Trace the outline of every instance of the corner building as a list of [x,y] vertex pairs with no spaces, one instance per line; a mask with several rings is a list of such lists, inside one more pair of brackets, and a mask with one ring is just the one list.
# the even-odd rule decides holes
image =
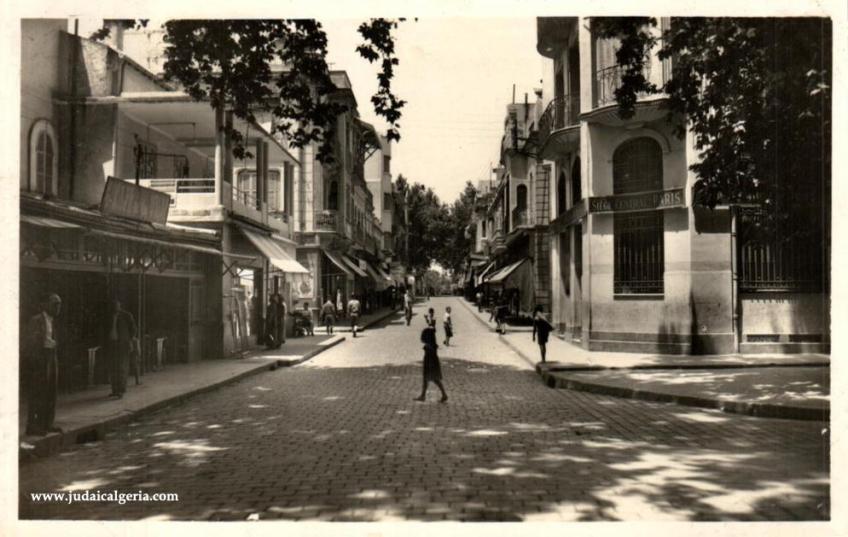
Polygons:
[[[538,18],[537,23],[537,51],[550,61],[546,78],[553,80],[538,127],[539,158],[551,166],[550,197],[550,230],[553,322],[566,338],[590,350],[692,354],[799,352],[829,352],[829,299],[826,270],[829,232],[826,223],[812,223],[821,233],[821,242],[803,244],[758,237],[749,232],[759,213],[757,208],[724,205],[711,210],[692,206],[693,187],[698,178],[688,169],[699,158],[690,132],[682,139],[674,135],[666,119],[664,95],[641,96],[632,119],[619,118],[615,96],[622,74],[615,60],[616,40],[593,37],[588,18]],[[644,70],[647,79],[660,87],[671,73],[671,60],[660,60],[654,52]],[[663,18],[655,31],[659,32],[671,22]],[[819,202],[827,207],[829,192]]]

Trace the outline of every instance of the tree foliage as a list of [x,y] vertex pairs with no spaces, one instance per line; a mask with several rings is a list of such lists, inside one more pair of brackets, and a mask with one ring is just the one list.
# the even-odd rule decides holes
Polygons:
[[[673,18],[662,32],[656,31],[656,18],[593,18],[590,25],[595,36],[621,39],[615,58],[622,69],[622,85],[615,91],[620,113],[624,119],[633,116],[638,94],[666,93],[669,119],[681,137],[689,127],[700,160],[690,166],[698,178],[695,187],[695,203],[706,207],[756,201],[766,208],[770,219],[790,219],[818,206],[830,168],[831,51],[832,29],[829,19],[807,18]],[[671,59],[671,75],[658,87],[643,76],[643,67],[654,49],[662,60]]]
[[[312,19],[232,19],[228,20],[173,20],[163,23],[165,47],[164,77],[181,85],[196,100],[208,100],[213,108],[231,110],[235,116],[248,121],[255,121],[254,111],[269,110],[273,117],[272,129],[298,147],[314,142],[319,145],[318,157],[323,163],[334,160],[331,144],[335,118],[346,110],[344,104],[329,98],[335,90],[326,60],[327,38],[320,22]],[[389,123],[388,138],[400,140],[398,120],[405,102],[392,94],[391,83],[398,60],[395,56],[393,31],[398,21],[377,18],[365,22],[358,28],[364,41],[356,49],[369,63],[382,59],[382,68],[378,76],[378,92],[372,97],[375,113]],[[250,154],[245,150],[243,135],[234,129],[228,129],[234,143],[234,153],[239,159]],[[91,38],[102,39],[110,34],[107,27],[96,32]],[[137,25],[136,21],[116,21],[125,26]]]

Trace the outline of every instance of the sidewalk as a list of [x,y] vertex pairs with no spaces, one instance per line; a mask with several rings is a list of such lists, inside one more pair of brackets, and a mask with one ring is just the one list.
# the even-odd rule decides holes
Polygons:
[[[121,400],[108,398],[111,389],[109,385],[98,385],[86,390],[58,395],[55,425],[62,429],[63,433],[52,433],[45,436],[28,436],[24,434],[26,427],[26,410],[23,404],[19,412],[20,460],[52,455],[72,445],[102,439],[106,431],[131,421],[140,415],[182,402],[193,396],[259,373],[298,364],[344,341],[347,336],[339,334],[328,336],[319,328],[314,336],[287,339],[280,349],[254,351],[241,358],[232,358],[168,365],[162,371],[150,372],[141,377],[142,384],[137,386],[133,378],[129,378],[127,392]],[[383,309],[362,317],[359,324],[365,329],[393,314],[392,310]],[[335,332],[345,331],[337,327]]]
[[[546,384],[553,388],[565,388],[615,396],[717,409],[728,412],[765,417],[817,420],[828,420],[830,403],[830,356],[823,354],[774,355],[653,355],[649,354],[589,351],[558,337],[550,337],[547,347],[547,364],[541,364],[539,347],[528,334],[508,330],[506,336],[498,336],[504,343],[533,365]],[[462,299],[462,303],[481,322],[493,328],[495,323],[488,323],[488,313],[479,313],[474,305]]]

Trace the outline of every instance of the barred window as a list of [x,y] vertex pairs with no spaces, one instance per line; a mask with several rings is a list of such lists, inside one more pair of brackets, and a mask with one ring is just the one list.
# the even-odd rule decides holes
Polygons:
[[654,139],[647,137],[640,137],[622,143],[615,151],[613,157],[613,193],[617,195],[646,191],[661,190],[663,186],[662,159],[662,149]]
[[821,292],[823,285],[823,261],[822,238],[819,224],[814,222],[806,226],[800,225],[792,230],[781,230],[764,228],[761,221],[766,217],[762,211],[750,210],[739,214],[739,265],[740,291],[747,292],[765,291],[780,292]]
[[664,290],[664,254],[663,215],[662,210],[629,214],[614,214],[614,294],[662,294]]

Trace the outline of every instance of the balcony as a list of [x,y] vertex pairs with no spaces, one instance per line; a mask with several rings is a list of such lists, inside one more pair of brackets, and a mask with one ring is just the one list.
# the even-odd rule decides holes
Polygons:
[[323,210],[314,212],[314,228],[316,232],[341,232],[343,223],[339,217],[337,210]]
[[[662,118],[665,114],[664,107],[665,94],[660,93],[656,94],[642,93],[637,94],[637,101],[634,108],[635,115],[627,120],[620,119],[617,111],[615,91],[621,87],[624,70],[621,66],[616,65],[596,70],[594,77],[594,110],[583,114],[583,119],[590,122],[599,123],[610,126],[621,126],[628,122],[642,122],[651,121]],[[659,87],[663,86],[666,73],[665,62],[659,63],[658,59],[653,57],[644,64],[642,74],[648,82]]]
[[490,241],[491,249],[493,255],[498,255],[506,250],[505,238],[501,229],[496,229]]
[[525,227],[532,227],[532,223],[530,217],[528,209],[524,208],[515,208],[512,212],[512,229],[514,230],[518,228]]
[[580,102],[579,95],[561,95],[556,97],[548,104],[539,121],[539,142],[543,157],[548,158],[570,150],[579,142]]

